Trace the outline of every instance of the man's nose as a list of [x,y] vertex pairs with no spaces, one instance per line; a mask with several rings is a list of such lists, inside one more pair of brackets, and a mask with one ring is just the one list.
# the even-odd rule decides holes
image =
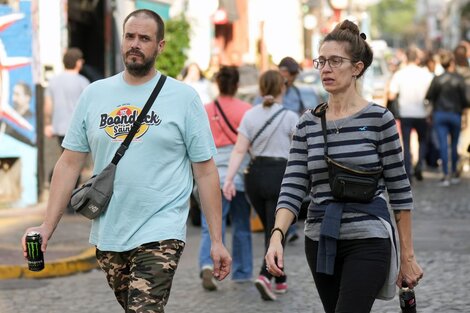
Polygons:
[[134,38],[131,42],[131,47],[133,48],[140,49],[140,40],[138,38]]

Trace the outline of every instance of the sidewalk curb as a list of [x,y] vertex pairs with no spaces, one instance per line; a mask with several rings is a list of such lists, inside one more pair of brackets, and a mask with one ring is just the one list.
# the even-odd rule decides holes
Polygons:
[[96,248],[92,247],[75,256],[61,259],[46,264],[45,268],[39,272],[35,272],[29,271],[26,265],[0,265],[0,280],[24,278],[31,279],[49,278],[67,276],[82,272],[86,272],[98,268],[98,265],[96,261],[95,254]]

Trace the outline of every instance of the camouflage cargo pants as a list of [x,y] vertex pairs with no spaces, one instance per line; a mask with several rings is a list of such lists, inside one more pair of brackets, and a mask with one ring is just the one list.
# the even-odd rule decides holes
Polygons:
[[146,244],[129,251],[123,252],[100,251],[96,248],[96,257],[99,265],[106,274],[108,283],[113,290],[118,301],[127,313],[157,313],[164,312],[164,307],[168,301],[173,279],[179,260],[184,248],[184,242],[177,240],[165,240]]

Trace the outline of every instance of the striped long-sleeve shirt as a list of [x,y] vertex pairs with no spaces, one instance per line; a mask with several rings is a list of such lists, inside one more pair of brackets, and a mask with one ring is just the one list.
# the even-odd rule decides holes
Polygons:
[[[353,115],[342,119],[327,122],[328,155],[337,161],[351,163],[367,167],[383,166],[383,176],[379,181],[378,188],[375,196],[386,200],[385,189],[388,194],[389,204],[393,210],[412,209],[413,204],[410,184],[403,165],[402,149],[394,117],[386,108],[370,102],[365,108]],[[277,209],[286,208],[293,212],[297,217],[310,180],[311,187],[309,194],[311,201],[308,211],[305,230],[307,236],[313,240],[318,240],[320,227],[323,216],[318,214],[318,205],[334,201],[328,181],[328,172],[327,165],[324,159],[324,142],[320,118],[313,115],[313,111],[308,111],[301,116],[298,122],[291,146],[288,163],[282,184]],[[341,220],[340,239],[355,239],[375,237],[385,238],[389,236],[382,223],[376,218],[360,213],[352,213],[344,212]]]

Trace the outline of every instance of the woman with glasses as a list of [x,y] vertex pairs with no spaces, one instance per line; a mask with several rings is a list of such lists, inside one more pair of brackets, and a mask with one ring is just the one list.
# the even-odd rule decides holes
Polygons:
[[[411,211],[413,204],[411,189],[403,164],[402,150],[393,115],[385,108],[364,99],[357,91],[356,83],[373,61],[373,54],[364,34],[360,34],[357,26],[346,19],[322,40],[318,58],[314,60],[314,67],[320,71],[323,86],[329,95],[328,102],[304,113],[300,118],[293,137],[287,166],[282,183],[276,211],[275,225],[271,233],[270,244],[265,258],[268,271],[275,276],[283,275],[284,256],[282,242],[289,225],[297,220],[301,202],[308,191],[311,200],[305,224],[305,249],[307,261],[325,312],[370,312],[376,298],[390,300],[396,295],[396,285],[401,286],[403,282],[412,287],[416,286],[424,273],[415,258],[412,238]],[[369,199],[361,201],[341,198],[336,192],[334,182],[330,185],[329,167],[324,159],[326,155],[335,161],[351,164],[368,170],[379,167],[382,171]],[[387,199],[394,212],[400,246],[399,267],[394,232],[387,204]]]

